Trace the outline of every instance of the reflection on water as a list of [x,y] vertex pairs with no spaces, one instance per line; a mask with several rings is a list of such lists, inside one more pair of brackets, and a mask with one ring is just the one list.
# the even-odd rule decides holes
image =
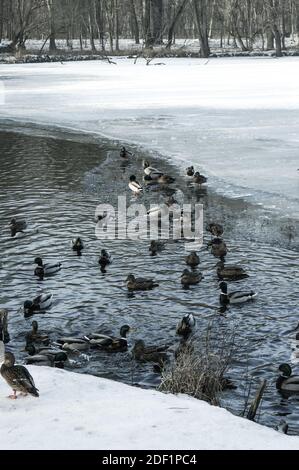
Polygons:
[[[298,280],[297,273],[296,229],[292,221],[282,224],[253,207],[239,200],[231,201],[206,191],[196,191],[187,187],[185,179],[176,174],[176,168],[165,161],[152,161],[164,171],[177,177],[177,185],[183,192],[185,202],[198,201],[203,202],[205,220],[220,220],[226,225],[225,238],[229,248],[228,261],[241,263],[250,275],[248,279],[230,284],[230,289],[240,286],[257,290],[260,296],[256,302],[230,309],[226,317],[214,316],[213,309],[203,308],[201,304],[218,305],[218,280],[215,274],[216,261],[205,248],[201,249],[201,268],[205,279],[197,286],[187,291],[182,289],[180,281],[185,255],[183,243],[167,244],[165,250],[155,259],[149,255],[147,241],[98,241],[95,236],[94,214],[97,204],[106,202],[116,204],[118,195],[127,195],[128,201],[135,201],[127,187],[130,174],[136,174],[138,179],[142,179],[142,154],[133,162],[120,162],[117,149],[110,143],[94,143],[27,136],[3,132],[0,136],[1,154],[0,233],[1,255],[0,278],[1,287],[0,306],[9,310],[9,321],[12,340],[9,346],[21,361],[24,342],[24,332],[30,329],[31,320],[25,320],[19,310],[25,299],[31,299],[41,291],[51,291],[54,295],[53,307],[45,314],[37,317],[41,329],[49,334],[53,340],[62,335],[83,335],[94,331],[102,325],[106,332],[118,333],[120,326],[127,323],[136,329],[129,337],[130,345],[138,338],[143,338],[148,343],[178,343],[175,333],[176,322],[188,311],[197,316],[197,332],[203,331],[213,317],[219,334],[234,330],[236,335],[236,347],[230,377],[239,387],[223,393],[223,404],[237,414],[242,411],[248,383],[252,377],[254,389],[260,378],[269,379],[261,411],[260,422],[274,427],[285,415],[289,424],[291,433],[298,433],[299,403],[297,396],[286,400],[275,390],[278,364],[291,361],[292,348],[296,348],[293,330],[298,324],[297,305]],[[79,357],[68,367],[82,373],[87,373],[145,386],[156,386],[160,377],[154,372],[151,364],[133,364],[129,353],[112,354],[93,350],[88,356]],[[156,278],[161,286],[157,289],[129,297],[124,282],[129,272]],[[62,261],[63,271],[41,282],[33,276],[34,267],[33,262],[37,255],[48,261]],[[10,239],[7,225],[13,216],[24,217],[29,223],[30,235]],[[107,274],[101,273],[97,259],[103,246],[113,255],[113,264],[107,268]],[[148,205],[164,201],[166,195],[156,191],[146,191],[139,201]],[[86,245],[82,257],[77,257],[70,247],[70,240],[80,235]]]

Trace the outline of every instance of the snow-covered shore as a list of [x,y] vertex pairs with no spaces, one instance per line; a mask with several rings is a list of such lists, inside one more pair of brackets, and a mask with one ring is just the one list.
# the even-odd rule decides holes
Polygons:
[[166,395],[152,390],[144,390],[104,379],[45,367],[28,367],[40,391],[40,398],[26,397],[12,402],[5,397],[10,391],[4,382],[0,381],[0,449],[19,450],[51,450],[146,449],[167,449],[171,450],[184,449],[204,450],[211,449],[299,449],[299,438],[286,436],[273,430],[234,416],[224,409],[213,407],[201,401],[185,396]]
[[146,66],[143,58],[134,65],[134,60],[125,58],[114,58],[116,65],[101,61],[57,64],[0,65],[1,77],[0,117],[41,124],[59,126],[106,136],[153,150],[184,165],[192,162],[208,173],[210,186],[225,195],[233,197],[244,197],[272,210],[279,211],[286,217],[298,217],[298,169],[297,155],[299,128],[299,87],[297,78],[299,71],[299,58],[274,58],[194,59],[159,59]]

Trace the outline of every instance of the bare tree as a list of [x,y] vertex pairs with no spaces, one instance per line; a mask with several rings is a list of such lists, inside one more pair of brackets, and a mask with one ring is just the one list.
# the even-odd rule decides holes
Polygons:
[[199,37],[200,49],[200,57],[205,58],[209,57],[210,53],[209,41],[208,34],[208,28],[207,5],[207,0],[193,0],[193,3],[198,32]]

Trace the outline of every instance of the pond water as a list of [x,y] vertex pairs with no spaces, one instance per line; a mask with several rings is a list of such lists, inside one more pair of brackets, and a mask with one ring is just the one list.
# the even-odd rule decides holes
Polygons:
[[[42,291],[52,292],[55,298],[51,309],[44,314],[36,316],[41,329],[49,334],[54,341],[61,336],[85,335],[101,327],[108,333],[118,334],[120,326],[127,323],[136,330],[128,337],[130,346],[138,337],[150,344],[180,344],[175,332],[176,322],[188,311],[196,315],[198,340],[209,324],[213,321],[214,336],[234,333],[235,341],[233,361],[228,375],[236,385],[238,389],[224,392],[221,397],[222,405],[238,415],[242,412],[249,382],[254,392],[261,378],[265,378],[268,382],[259,417],[260,423],[275,427],[284,415],[290,427],[290,434],[299,434],[299,397],[283,398],[275,389],[278,365],[283,362],[296,362],[293,351],[296,347],[294,330],[298,324],[298,229],[295,221],[276,218],[270,212],[240,200],[231,200],[209,191],[197,191],[187,187],[186,180],[170,162],[137,150],[135,159],[127,164],[119,160],[119,148],[112,142],[63,133],[54,135],[43,131],[41,136],[6,131],[0,131],[0,161],[1,181],[0,204],[0,242],[1,246],[0,277],[0,306],[9,310],[10,349],[14,351],[19,361],[23,361],[24,333],[30,330],[31,319],[25,320],[20,308],[26,299],[31,299]],[[149,254],[147,241],[112,240],[103,242],[96,238],[94,218],[96,206],[101,202],[116,204],[118,195],[126,195],[128,202],[136,202],[128,187],[130,174],[136,174],[138,179],[142,178],[142,160],[146,155],[155,166],[177,178],[175,187],[180,190],[185,202],[198,201],[203,203],[205,221],[222,221],[225,226],[225,239],[229,248],[227,262],[239,262],[250,275],[248,279],[230,284],[230,289],[242,287],[258,291],[258,299],[251,303],[230,308],[225,317],[219,316],[212,307],[218,306],[219,290],[215,267],[217,260],[204,248],[210,237],[206,234],[200,256],[204,279],[199,285],[189,290],[182,289],[179,278],[183,270],[185,253],[183,243],[169,243],[158,257],[152,258]],[[133,364],[130,353],[110,354],[100,351],[91,351],[85,355],[75,356],[66,368],[145,387],[156,387],[161,377],[154,372],[152,364]],[[125,285],[126,276],[130,273],[153,277],[160,283],[159,289],[129,297]],[[64,264],[61,272],[41,282],[33,275],[35,256],[41,256],[46,262],[59,261]],[[26,218],[29,223],[29,234],[11,239],[7,225],[13,216]],[[137,201],[147,205],[164,201],[168,195],[163,192],[148,190]],[[107,268],[107,274],[101,273],[98,263],[101,248],[105,248],[113,255],[113,264]],[[86,245],[81,258],[71,250],[70,240],[80,235]]]

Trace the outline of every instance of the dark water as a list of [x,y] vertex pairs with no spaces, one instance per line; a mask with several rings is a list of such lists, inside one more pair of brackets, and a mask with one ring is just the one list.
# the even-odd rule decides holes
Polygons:
[[[255,302],[230,308],[226,317],[219,317],[212,308],[204,308],[199,304],[218,305],[218,280],[215,274],[216,259],[203,247],[200,254],[204,280],[196,287],[187,291],[182,289],[180,281],[185,255],[183,243],[168,244],[162,254],[155,258],[149,257],[147,241],[99,241],[95,236],[94,212],[97,205],[104,202],[115,204],[118,195],[127,195],[128,202],[135,202],[128,188],[129,175],[136,173],[138,178],[142,178],[141,162],[144,155],[138,153],[138,158],[127,166],[119,160],[119,149],[110,142],[89,142],[79,136],[61,135],[56,138],[46,136],[42,137],[0,132],[0,161],[1,181],[0,204],[0,233],[1,254],[0,277],[0,306],[9,310],[9,323],[12,340],[9,346],[21,361],[24,356],[20,351],[24,346],[24,333],[30,329],[31,320],[25,320],[19,310],[25,300],[34,298],[41,290],[54,293],[54,304],[46,314],[37,316],[41,329],[49,334],[53,340],[62,335],[85,335],[104,325],[105,331],[117,334],[121,325],[127,323],[137,330],[129,337],[130,345],[139,337],[151,344],[162,343],[179,344],[175,334],[176,323],[187,311],[196,314],[198,337],[212,321],[217,335],[235,334],[235,351],[229,376],[238,386],[237,390],[224,392],[221,403],[238,415],[242,411],[249,381],[254,391],[261,378],[269,380],[259,418],[260,423],[275,426],[285,415],[292,434],[299,434],[299,400],[297,396],[286,400],[275,389],[278,364],[291,361],[292,349],[296,348],[293,329],[298,325],[298,241],[295,222],[275,220],[270,215],[239,200],[232,201],[211,193],[188,189],[184,178],[177,174],[177,169],[166,161],[158,161],[151,155],[151,161],[164,171],[177,177],[177,186],[185,195],[185,201],[201,201],[204,205],[204,220],[222,220],[226,227],[225,238],[229,248],[228,261],[241,263],[251,276],[248,280],[230,284],[230,290],[240,286],[258,291],[259,297]],[[111,354],[91,350],[86,356],[73,356],[69,369],[143,386],[157,386],[160,376],[154,373],[151,364],[133,364],[129,353]],[[129,272],[156,278],[161,285],[157,290],[128,297],[124,282]],[[64,270],[41,283],[34,277],[33,259],[39,255],[46,261],[62,261]],[[30,224],[30,235],[10,239],[7,225],[13,216],[24,217]],[[113,263],[103,275],[97,263],[100,250],[104,247],[113,255]],[[165,201],[166,194],[147,190],[137,201],[147,204]],[[79,234],[87,246],[80,259],[70,249],[70,240]]]

